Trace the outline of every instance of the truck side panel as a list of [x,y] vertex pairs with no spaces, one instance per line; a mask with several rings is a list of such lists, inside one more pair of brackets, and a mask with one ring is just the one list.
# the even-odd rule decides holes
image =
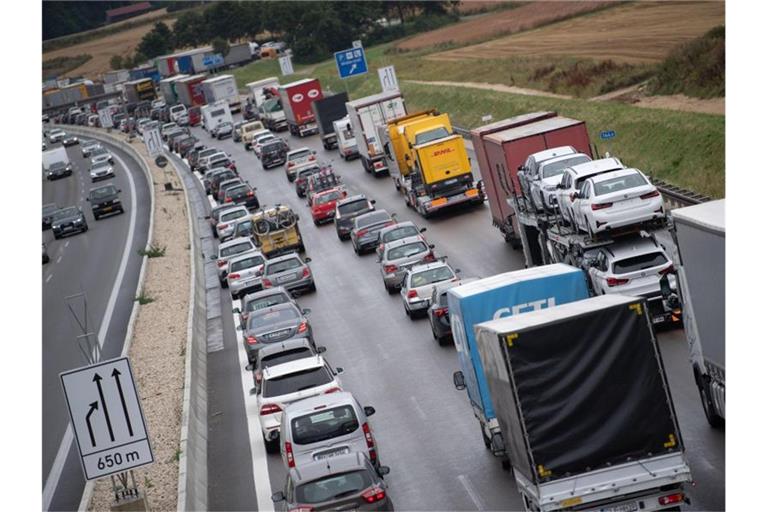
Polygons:
[[576,125],[550,132],[544,133],[546,147],[543,149],[570,145],[574,147],[577,151],[588,155],[593,158],[592,150],[588,133],[585,123],[581,123]]
[[311,105],[313,101],[323,98],[322,90],[319,82],[316,78],[312,80],[293,85],[281,86],[279,90],[282,104],[284,110],[288,121],[296,125],[302,125],[314,121],[314,116]]
[[498,225],[502,225],[506,223],[506,219],[515,214],[513,207],[509,204],[507,200],[514,197],[514,182],[510,172],[504,149],[500,146],[485,139],[484,145],[488,159],[490,171],[495,177],[500,187],[496,188],[486,187],[488,195],[494,195],[499,206],[499,217],[493,219]]
[[334,133],[333,121],[341,119],[347,115],[345,104],[348,100],[348,95],[345,91],[331,96],[327,96],[323,98],[316,100],[311,103],[311,107],[316,118],[321,135],[326,135]]
[[538,134],[528,137],[505,143],[503,147],[505,155],[505,164],[509,178],[513,185],[515,195],[522,198],[522,192],[517,173],[520,166],[524,164],[528,156],[536,152],[548,149],[547,140],[543,134]]

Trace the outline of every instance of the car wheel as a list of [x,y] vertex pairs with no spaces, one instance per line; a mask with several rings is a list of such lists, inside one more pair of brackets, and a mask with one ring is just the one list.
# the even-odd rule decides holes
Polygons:
[[413,320],[412,314],[407,308],[404,303],[404,309],[406,316]]
[[120,207],[119,211],[121,214],[125,213],[125,212],[123,207]]
[[357,256],[360,256],[360,252],[358,248],[354,244],[353,242],[353,247],[354,251]]
[[314,280],[312,284],[310,287],[310,291],[312,292],[316,292],[316,286],[314,282]]
[[96,221],[100,220],[101,216],[94,214],[94,218]]
[[337,237],[338,237],[340,241],[344,241],[344,239],[342,235],[337,231]]
[[226,280],[223,280],[219,279],[220,285],[222,289],[224,289],[228,288],[228,284]]
[[279,453],[280,449],[279,448],[279,436],[277,439],[273,440],[268,440],[265,438],[264,440],[267,453],[274,454]]
[[320,223],[315,219],[313,219],[314,225],[316,226],[320,226]]
[[54,238],[58,240],[59,239],[61,238],[61,235],[57,234],[54,234]]
[[86,224],[84,224],[84,226],[82,230],[83,232],[87,232],[88,230],[88,225]]

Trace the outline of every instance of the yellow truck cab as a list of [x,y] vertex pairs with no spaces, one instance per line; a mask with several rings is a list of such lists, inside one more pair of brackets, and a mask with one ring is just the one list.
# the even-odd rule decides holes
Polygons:
[[437,114],[435,110],[429,110],[407,115],[393,120],[387,123],[387,129],[388,141],[385,147],[386,152],[391,163],[397,167],[399,176],[394,174],[396,187],[400,189],[400,176],[405,177],[411,172],[405,158],[409,151],[408,142],[405,135],[405,126],[429,119]]
[[279,205],[261,208],[252,214],[253,236],[262,253],[268,258],[293,251],[305,251],[304,246],[298,223],[298,216],[287,205]]
[[240,133],[241,139],[245,146],[245,150],[250,149],[252,142],[253,134],[261,130],[265,130],[263,123],[260,121],[252,121],[242,125],[239,129]]

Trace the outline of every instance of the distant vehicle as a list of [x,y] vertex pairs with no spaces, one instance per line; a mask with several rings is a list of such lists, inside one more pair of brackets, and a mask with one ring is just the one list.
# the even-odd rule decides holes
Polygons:
[[254,189],[249,183],[246,182],[227,189],[224,194],[224,202],[243,205],[250,211],[258,209],[260,205]]
[[257,158],[261,159],[264,145],[272,142],[278,139],[274,134],[270,133],[262,133],[255,135],[252,139],[253,143],[252,148]]
[[240,326],[245,327],[247,319],[250,313],[257,310],[270,307],[278,304],[287,303],[294,303],[292,296],[281,286],[277,286],[248,294],[241,301],[241,308],[234,308],[233,313],[240,315]]
[[524,185],[521,172],[521,185],[537,211],[554,211],[556,204],[556,196],[557,186],[565,169],[577,165],[592,161],[588,155],[578,153],[574,150],[569,154],[542,159],[536,163],[531,163],[531,169],[525,171],[525,183]]
[[381,257],[383,253],[385,245],[391,242],[406,238],[415,236],[420,237],[426,241],[423,235],[427,228],[418,228],[412,221],[403,221],[390,226],[383,227],[379,232],[378,243],[376,250],[377,255]]
[[215,198],[217,198],[220,184],[226,181],[239,178],[239,175],[235,172],[229,169],[225,169],[220,172],[212,174],[210,178],[210,194]]
[[61,129],[55,128],[50,131],[48,137],[49,142],[52,144],[59,142],[65,137],[66,137],[66,133]]
[[79,144],[79,140],[77,136],[68,134],[62,138],[61,142],[64,147],[68,147],[74,145]]
[[314,174],[321,172],[321,169],[318,164],[314,162],[303,164],[296,169],[296,177],[294,181],[295,190],[298,197],[302,198],[306,196],[309,178]]
[[290,253],[285,255],[272,258],[266,261],[262,282],[264,287],[269,288],[273,286],[282,286],[290,291],[308,291],[312,292],[316,291],[315,281],[308,263],[312,262],[310,258],[306,258],[302,259],[297,253]]
[[624,165],[616,158],[605,158],[581,164],[565,169],[562,175],[559,186],[557,184],[556,199],[560,216],[571,225],[575,227],[575,221],[574,212],[572,206],[575,200],[575,194],[581,187],[584,181],[590,177],[604,173],[624,169]]
[[240,129],[246,122],[245,120],[240,120],[242,121],[235,122],[233,125],[233,130],[232,134],[233,142],[240,142],[242,141],[242,137]]
[[450,342],[453,338],[450,319],[447,294],[449,289],[477,280],[476,278],[464,278],[455,282],[441,283],[434,287],[427,314],[430,324],[433,337],[441,346]]
[[112,153],[107,149],[103,147],[99,147],[101,148],[96,148],[91,151],[90,160],[91,165],[107,162],[114,165],[114,159]]
[[346,106],[350,124],[365,171],[377,174],[389,173],[383,142],[377,126],[385,125],[389,121],[406,115],[406,107],[400,91],[389,91],[346,102]]
[[48,254],[47,250],[47,246],[43,241],[42,246],[42,264],[47,264],[50,260],[49,254]]
[[233,299],[236,300],[240,299],[248,293],[262,288],[261,280],[261,276],[263,272],[265,259],[263,255],[257,251],[253,253],[246,253],[229,260],[227,272],[227,278],[228,288]]
[[347,116],[346,107],[346,103],[348,100],[348,95],[345,91],[334,95],[315,100],[310,104],[321,136],[323,147],[327,150],[331,150],[336,148],[338,143],[336,134],[334,130],[334,122]]
[[119,195],[121,191],[115,185],[110,184],[91,189],[86,200],[90,203],[94,219],[98,221],[102,216],[116,213],[125,213]]
[[[320,172],[310,175],[307,180],[307,187],[306,194],[308,206],[311,206],[314,195],[323,191],[335,188],[343,188],[341,177],[334,172],[331,166],[321,168]],[[346,197],[346,190],[343,195]]]
[[313,195],[311,202],[311,212],[314,224],[318,226],[322,223],[328,221],[332,221],[335,214],[336,204],[337,201],[346,197],[346,191],[339,187],[321,191]]
[[280,342],[288,339],[305,338],[309,340],[310,344],[314,347],[312,328],[306,316],[310,313],[309,309],[300,310],[293,301],[255,310],[249,313],[243,335],[243,344],[251,364],[255,361],[255,354],[263,345]]
[[181,126],[190,124],[189,114],[185,105],[181,104],[176,104],[178,105],[171,106],[169,112],[169,116],[171,121]]
[[239,220],[235,222],[232,237],[235,238],[246,237],[251,236],[253,228],[253,224],[252,220],[249,216],[248,218]]
[[81,153],[84,158],[88,158],[91,156],[91,152],[96,149],[101,147],[100,143],[96,140],[90,140],[82,143],[81,146]]
[[216,148],[205,148],[200,151],[195,155],[191,155],[189,162],[190,166],[193,171],[200,171],[201,168],[206,161],[206,158],[220,152],[220,150]]
[[88,228],[84,213],[77,206],[69,206],[56,211],[53,216],[52,221],[52,229],[55,239],[58,239],[69,234],[86,232]]
[[416,235],[392,241],[384,245],[381,258],[379,259],[382,278],[386,291],[391,294],[400,289],[406,273],[414,265],[436,261],[433,251],[435,245],[428,245],[420,235]]
[[215,137],[217,140],[221,140],[227,137],[231,137],[234,129],[232,122],[223,122],[211,129],[211,135]]
[[375,210],[375,200],[369,200],[365,195],[359,194],[360,195],[350,196],[344,199],[337,201],[334,219],[337,235],[340,240],[345,240],[350,238],[350,233],[353,227],[355,217]]
[[385,210],[376,210],[356,217],[353,222],[353,226],[350,233],[353,249],[358,256],[375,249],[378,243],[378,234],[381,229],[395,224],[393,217]]
[[262,145],[260,154],[262,166],[265,170],[274,167],[285,164],[288,150],[287,145],[280,139],[275,138],[269,140]]
[[382,466],[376,470],[361,452],[355,452],[307,463],[299,469],[293,468],[288,472],[283,490],[275,492],[271,498],[273,502],[282,504],[280,510],[300,510],[302,506],[316,510],[349,510],[372,511],[393,511],[393,505],[386,491],[387,486],[382,477],[390,473],[390,467]]
[[262,122],[253,120],[245,123],[241,126],[240,131],[241,138],[246,150],[251,149],[251,147],[255,137],[264,133],[265,128]]
[[58,206],[54,203],[43,204],[42,211],[42,230],[50,229],[54,213],[58,210]]
[[318,125],[311,107],[313,102],[323,99],[323,92],[319,80],[312,78],[308,78],[278,86],[278,92],[290,133],[300,137],[318,133]]
[[232,123],[233,121],[229,106],[226,100],[215,102],[201,107],[201,109],[203,128],[213,137],[213,131],[216,126],[221,123],[226,122]]
[[46,176],[47,180],[52,181],[66,177],[71,176],[73,172],[71,165],[64,162],[53,162],[49,167]]
[[218,215],[218,222],[216,225],[216,230],[217,238],[222,241],[225,241],[233,235],[235,222],[241,219],[249,217],[249,211],[243,206],[238,206],[230,204],[229,207],[221,211]]
[[218,205],[214,206],[211,210],[211,214],[205,218],[208,220],[211,231],[214,238],[218,238],[217,227],[219,215],[225,210],[232,209],[232,205],[226,204],[222,205]]
[[406,272],[400,292],[406,315],[412,319],[418,314],[426,314],[430,304],[433,288],[439,283],[458,280],[459,269],[453,270],[450,265],[443,261],[414,266]]
[[288,253],[305,250],[303,240],[298,223],[298,217],[292,209],[285,205],[279,204],[271,207],[264,207],[253,213],[253,236],[262,252],[269,258]]
[[[226,193],[229,188],[235,187],[240,185],[244,183],[241,177],[238,176],[232,179],[221,181],[219,184],[217,194],[215,198],[218,204],[225,204]],[[230,203],[233,201],[229,201]]]
[[227,288],[227,283],[226,279],[227,267],[230,259],[240,254],[247,252],[253,252],[258,250],[255,244],[251,238],[237,238],[232,240],[219,244],[217,255],[211,255],[210,259],[217,262],[219,282],[222,288]]
[[92,184],[100,180],[112,178],[115,176],[113,167],[108,161],[104,161],[100,163],[93,164],[89,172]]
[[356,140],[350,124],[349,117],[345,115],[345,117],[333,123],[337,141],[337,148],[340,155],[347,161],[355,157],[359,157],[359,153]]

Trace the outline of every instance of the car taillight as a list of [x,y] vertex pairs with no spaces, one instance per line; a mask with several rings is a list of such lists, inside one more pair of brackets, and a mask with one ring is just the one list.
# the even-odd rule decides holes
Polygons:
[[260,415],[266,415],[281,412],[282,410],[280,406],[276,404],[266,404],[261,407],[260,411]]
[[368,423],[367,422],[362,425],[362,427],[365,437],[367,446],[369,449],[369,454],[371,462],[375,462],[377,457],[374,442],[373,436],[370,430]]
[[254,372],[254,378],[256,382],[261,382],[262,378],[263,378],[263,374],[261,370],[256,370],[258,371]]
[[658,501],[660,505],[668,505],[682,502],[684,499],[684,493],[676,493],[670,495],[659,497]]
[[669,265],[669,266],[659,271],[659,275],[663,276],[674,272],[675,270],[674,265]]
[[236,273],[232,273],[228,275],[229,280],[230,279],[238,279],[240,278],[240,274]]
[[395,265],[385,265],[384,268],[384,272],[388,274],[393,273],[397,271],[397,266]]
[[248,191],[246,195],[248,197],[252,197],[254,196],[254,192],[252,191]]
[[335,386],[328,389],[324,392],[324,394],[328,394],[342,391],[341,388]]
[[313,155],[309,157],[310,162],[311,161],[315,161],[316,159],[317,158]]
[[409,290],[407,294],[407,298],[413,298],[417,297],[418,294],[417,294],[416,290]]
[[446,308],[440,308],[435,310],[435,315],[438,317],[442,317],[447,315],[448,313],[448,309]]
[[218,260],[217,263],[218,267],[222,267],[226,265],[227,263],[227,261],[225,260]]
[[231,197],[226,197],[224,201],[228,203],[233,201],[233,198]]
[[362,493],[362,498],[368,503],[374,503],[382,500],[386,498],[385,490],[377,486],[373,486]]
[[297,330],[298,333],[302,333],[307,331],[308,327],[308,322],[305,320],[300,323]]
[[308,267],[305,267],[303,270],[302,277],[305,278],[310,276],[310,271]]
[[223,223],[220,223],[216,225],[217,229],[223,229],[227,227],[227,224]]
[[644,194],[639,197],[642,199],[648,199],[659,196],[660,194],[658,190],[654,190],[654,191]]
[[313,507],[305,505],[298,505],[295,507],[290,509],[289,512],[314,512],[315,509]]
[[612,206],[612,203],[599,203],[597,204],[593,204],[592,203],[591,208],[593,211],[608,208]]
[[292,450],[292,446],[290,442],[286,442],[284,443],[285,447],[285,450],[287,462],[289,468],[295,467],[295,463],[293,454]]
[[361,237],[368,233],[368,229],[362,229],[355,233],[355,234],[357,237]]
[[377,169],[384,167],[384,162],[380,161],[378,161],[374,163],[374,168]]
[[294,166],[296,164],[293,162],[289,162],[287,165],[288,168],[290,168]]
[[263,278],[262,282],[262,286],[265,288],[273,286],[272,285],[271,281],[267,278]]
[[433,252],[430,251],[423,259],[422,261],[427,262],[435,262],[436,260],[436,258]]
[[258,343],[258,339],[256,337],[252,336],[248,336],[246,340],[249,345],[259,344]]
[[607,280],[607,285],[610,287],[626,284],[629,282],[629,279],[623,279],[611,277],[610,276]]

